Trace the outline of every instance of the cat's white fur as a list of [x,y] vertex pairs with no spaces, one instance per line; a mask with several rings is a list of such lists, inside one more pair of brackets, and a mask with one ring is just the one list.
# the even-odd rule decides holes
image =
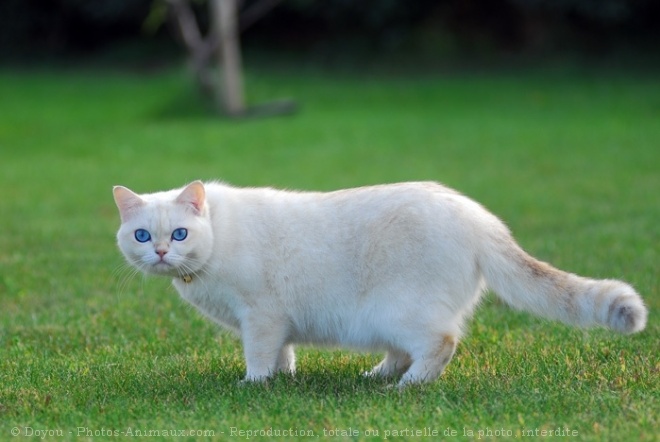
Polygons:
[[[605,326],[623,333],[637,332],[645,328],[647,311],[642,300],[631,286],[616,280],[592,280],[561,271],[528,255],[515,242],[506,226],[479,204],[453,190],[435,183],[407,183],[359,188],[326,193],[280,191],[269,188],[236,188],[223,184],[194,182],[178,190],[140,195],[120,186],[113,188],[122,223],[117,236],[120,249],[130,263],[146,273],[170,276],[180,295],[213,320],[241,335],[247,366],[246,380],[262,380],[279,371],[295,372],[294,344],[314,343],[387,351],[386,356],[369,374],[384,376],[402,375],[400,384],[435,380],[452,357],[463,326],[487,287],[492,289],[511,306],[577,326]],[[151,240],[140,244],[134,237],[137,228],[151,233]],[[180,242],[171,237],[176,228],[187,228],[188,236]]]

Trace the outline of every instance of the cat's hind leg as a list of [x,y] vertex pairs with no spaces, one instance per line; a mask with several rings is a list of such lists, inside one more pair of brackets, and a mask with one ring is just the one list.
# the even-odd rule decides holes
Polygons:
[[457,339],[454,335],[448,334],[443,334],[438,338],[424,346],[420,346],[411,352],[412,362],[409,369],[403,375],[399,383],[399,387],[404,387],[409,384],[427,382],[432,382],[441,374],[446,366],[451,360],[454,354],[457,343]]
[[383,360],[370,371],[365,373],[365,376],[371,376],[386,377],[386,378],[399,376],[409,368],[412,362],[411,358],[406,352],[396,349],[390,349]]

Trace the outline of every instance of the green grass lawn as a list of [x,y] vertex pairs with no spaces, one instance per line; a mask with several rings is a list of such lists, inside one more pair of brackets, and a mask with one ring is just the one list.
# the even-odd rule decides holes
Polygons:
[[[12,430],[33,438],[48,430],[59,440],[100,440],[111,431],[136,435],[156,431],[192,430],[212,440],[269,440],[268,431],[293,431],[293,436],[336,436],[332,440],[432,440],[433,432],[448,440],[525,436],[568,427],[572,440],[657,440],[660,426],[659,294],[660,172],[660,85],[657,76],[590,70],[381,75],[313,70],[259,69],[246,79],[251,103],[292,96],[302,105],[295,116],[243,121],[221,120],[200,111],[184,73],[175,71],[147,74],[96,71],[0,71],[0,440],[12,439]],[[240,342],[205,320],[182,301],[166,280],[133,275],[125,266],[113,239],[119,223],[110,188],[119,183],[140,192],[172,188],[197,179],[222,179],[237,185],[324,190],[402,180],[437,180],[467,193],[504,219],[527,251],[564,269],[589,276],[626,279],[638,289],[651,309],[647,331],[626,338],[601,330],[581,331],[512,311],[490,296],[476,313],[451,365],[436,383],[399,391],[358,374],[377,362],[380,355],[355,353],[345,349],[298,349],[299,372],[295,378],[280,376],[265,385],[238,386],[245,369]],[[266,431],[265,437],[247,431]]]

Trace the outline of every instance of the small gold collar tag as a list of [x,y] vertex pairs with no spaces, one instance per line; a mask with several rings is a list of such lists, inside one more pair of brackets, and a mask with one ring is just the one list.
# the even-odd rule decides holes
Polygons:
[[190,275],[183,275],[182,278],[183,282],[186,283],[190,283],[192,280],[192,276]]

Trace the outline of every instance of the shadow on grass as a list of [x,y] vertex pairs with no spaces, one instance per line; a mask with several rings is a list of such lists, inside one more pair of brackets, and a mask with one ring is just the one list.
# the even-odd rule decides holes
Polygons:
[[[387,378],[362,376],[364,364],[357,362],[348,363],[340,369],[336,369],[330,364],[320,363],[313,367],[305,367],[297,371],[295,375],[280,373],[263,382],[243,382],[244,368],[238,360],[223,361],[224,366],[211,368],[191,366],[187,369],[181,366],[165,367],[137,376],[135,390],[152,394],[154,399],[185,403],[194,397],[196,401],[218,398],[240,401],[268,401],[275,397],[290,400],[297,397],[303,397],[314,400],[377,397],[386,397],[407,400],[427,396],[441,399],[453,406],[460,402],[465,390],[441,379],[434,382],[408,386],[404,388],[397,388],[398,378]],[[497,396],[498,392],[491,392]]]
[[179,120],[215,120],[222,121],[228,119],[222,115],[216,103],[211,98],[202,96],[202,95],[193,91],[182,91],[173,97],[159,109],[156,110],[152,116],[153,119],[162,121]]
[[[362,376],[359,372],[363,364],[356,363],[348,364],[339,370],[321,363],[316,366],[299,369],[295,375],[280,373],[263,382],[243,382],[245,369],[240,358],[229,358],[209,364],[204,363],[199,365],[185,363],[182,359],[173,365],[166,364],[141,373],[135,373],[134,384],[132,389],[156,396],[165,396],[171,399],[182,399],[191,394],[200,397],[221,395],[226,396],[256,396],[278,394],[302,394],[322,397],[352,395],[359,393],[401,391],[390,386],[396,383],[396,379],[387,379]],[[427,388],[423,386],[414,388]]]
[[285,99],[251,105],[247,107],[245,111],[237,115],[227,115],[212,97],[206,96],[194,91],[183,91],[174,97],[160,109],[153,114],[153,118],[160,121],[183,120],[198,120],[227,122],[278,117],[284,117],[296,114],[299,110],[299,104],[292,100]]

